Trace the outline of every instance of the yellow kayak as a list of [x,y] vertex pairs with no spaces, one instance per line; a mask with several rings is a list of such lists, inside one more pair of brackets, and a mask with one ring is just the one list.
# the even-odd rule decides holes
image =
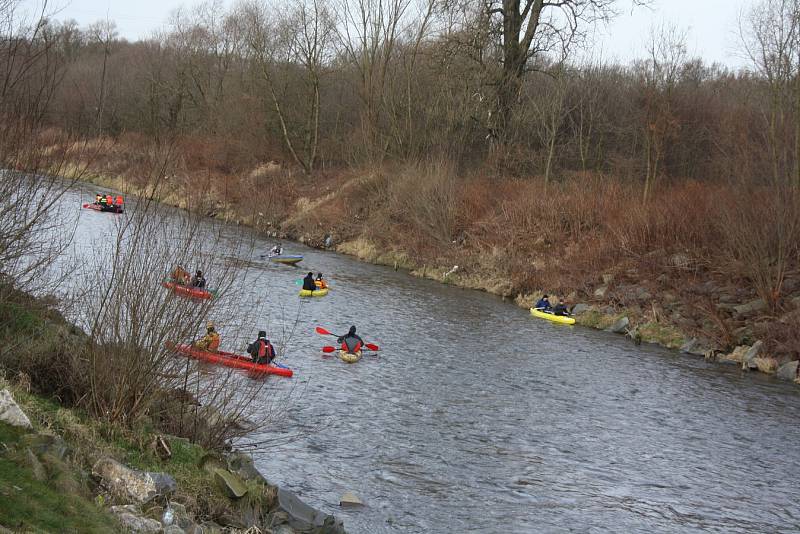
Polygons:
[[347,363],[356,363],[361,359],[362,355],[362,351],[357,351],[354,353],[350,353],[343,350],[338,351],[340,359]]
[[300,289],[299,293],[299,297],[322,297],[328,294],[330,288],[326,288],[322,289],[315,290],[313,291]]
[[558,323],[571,325],[575,323],[575,319],[573,317],[565,316],[561,316],[555,315],[551,313],[544,312],[534,308],[531,308],[530,311],[533,316],[543,319]]

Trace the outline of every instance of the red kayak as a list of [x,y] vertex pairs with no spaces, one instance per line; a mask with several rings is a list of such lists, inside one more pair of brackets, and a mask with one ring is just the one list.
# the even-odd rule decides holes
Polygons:
[[210,352],[188,345],[180,344],[173,347],[175,351],[199,360],[224,365],[230,367],[252,371],[257,373],[272,374],[285,377],[292,377],[294,372],[290,369],[276,364],[257,364],[253,362],[250,357],[220,351],[215,353]]
[[162,286],[172,290],[177,294],[193,298],[204,299],[211,299],[215,296],[212,291],[202,288],[181,285],[170,281],[162,281]]
[[123,207],[114,205],[110,206],[106,205],[107,206],[103,206],[96,204],[90,204],[86,203],[81,206],[85,209],[89,209],[102,212],[107,212],[114,213],[118,214],[123,212]]

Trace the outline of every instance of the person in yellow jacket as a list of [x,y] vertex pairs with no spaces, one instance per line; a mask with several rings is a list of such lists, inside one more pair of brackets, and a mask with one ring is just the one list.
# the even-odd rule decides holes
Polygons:
[[221,339],[220,335],[216,331],[213,323],[209,322],[207,325],[207,332],[204,337],[195,343],[195,347],[211,352],[217,352],[220,345]]

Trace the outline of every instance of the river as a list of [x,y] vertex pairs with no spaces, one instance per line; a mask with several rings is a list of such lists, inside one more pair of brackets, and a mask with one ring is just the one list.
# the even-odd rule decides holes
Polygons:
[[[758,373],[751,374],[652,346],[635,346],[621,336],[593,330],[551,324],[493,296],[418,279],[388,268],[364,264],[343,256],[286,242],[286,252],[305,255],[300,268],[267,264],[255,256],[247,275],[253,293],[268,293],[268,303],[290,323],[300,314],[283,362],[296,370],[294,379],[273,379],[268,393],[288,396],[277,423],[247,438],[252,442],[267,441],[253,452],[258,466],[269,480],[293,490],[312,505],[339,516],[351,533],[409,532],[413,533],[620,532],[796,532],[800,527],[800,389]],[[332,340],[313,333],[316,325],[342,333],[352,324],[382,351],[351,366],[321,353],[319,348]],[[77,224],[76,245],[79,251],[107,238],[115,216],[83,210]],[[308,270],[323,271],[333,288],[328,297],[300,300],[294,282]],[[338,500],[345,491],[352,491],[366,503],[362,509],[339,509]],[[88,190],[71,192],[63,201],[76,205],[91,198]],[[258,240],[257,249],[266,251],[274,240]],[[241,306],[248,307],[248,295],[240,296]]]

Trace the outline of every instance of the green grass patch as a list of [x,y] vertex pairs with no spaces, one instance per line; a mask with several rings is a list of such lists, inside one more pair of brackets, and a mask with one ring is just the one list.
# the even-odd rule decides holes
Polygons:
[[639,326],[638,330],[641,336],[642,341],[649,343],[656,343],[663,346],[674,349],[680,348],[685,341],[684,335],[678,329],[671,325],[657,322],[650,322]]
[[576,324],[597,329],[605,329],[609,327],[622,317],[625,315],[623,314],[606,314],[597,310],[590,310],[577,316],[576,317]]
[[26,432],[0,422],[0,440],[2,452],[0,456],[0,524],[11,529],[27,532],[51,532],[55,533],[76,532],[116,532],[121,529],[109,512],[99,507],[92,501],[74,492],[65,492],[48,480],[36,480],[32,469],[12,458],[12,453]]

